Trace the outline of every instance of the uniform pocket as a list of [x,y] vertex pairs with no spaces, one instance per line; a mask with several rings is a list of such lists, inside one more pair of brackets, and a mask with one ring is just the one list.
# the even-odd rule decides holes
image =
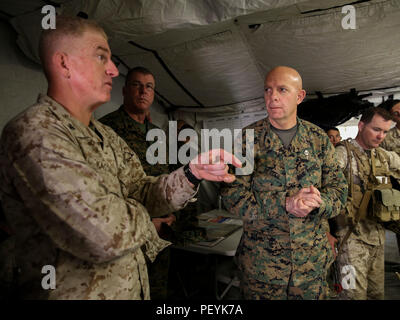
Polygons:
[[255,166],[255,172],[253,176],[252,185],[253,190],[257,192],[283,191],[285,187],[285,172],[282,166],[282,162],[270,156],[271,157],[258,159]]
[[313,153],[312,149],[308,148],[303,150],[297,155],[296,166],[296,170],[300,186],[303,187],[307,187],[311,185],[315,186],[317,188],[321,186],[321,177],[322,171],[321,162],[318,156]]

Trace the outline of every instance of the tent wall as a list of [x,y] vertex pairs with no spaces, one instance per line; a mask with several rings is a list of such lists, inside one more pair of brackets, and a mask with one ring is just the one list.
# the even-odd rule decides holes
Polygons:
[[0,21],[0,37],[2,40],[2,48],[0,51],[0,80],[1,84],[0,89],[1,102],[0,123],[0,129],[2,130],[5,124],[12,118],[36,100],[39,92],[46,92],[46,81],[39,65],[32,62],[22,53],[15,43],[16,33],[6,22]]
[[[0,37],[2,40],[2,49],[0,52],[0,80],[1,84],[0,91],[0,96],[2,97],[0,119],[0,133],[8,121],[36,101],[39,93],[45,93],[47,90],[47,83],[40,66],[29,59],[23,54],[16,44],[16,33],[10,25],[4,21],[0,21]],[[116,109],[122,104],[122,89],[125,79],[125,75],[121,75],[113,79],[113,87],[111,100],[97,109],[94,115],[96,119]],[[163,108],[155,102],[151,110],[153,122],[160,127],[167,127],[168,117]]]

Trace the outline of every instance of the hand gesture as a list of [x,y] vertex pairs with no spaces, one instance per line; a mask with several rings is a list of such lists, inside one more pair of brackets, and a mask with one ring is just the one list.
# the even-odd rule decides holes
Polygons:
[[231,174],[228,174],[228,165],[225,163],[230,163],[236,167],[241,167],[242,165],[240,161],[232,154],[228,152],[223,149],[215,149],[202,153],[192,160],[189,164],[190,170],[195,177],[200,180],[203,179],[211,181],[223,181],[229,183],[233,182],[235,180],[235,176]]

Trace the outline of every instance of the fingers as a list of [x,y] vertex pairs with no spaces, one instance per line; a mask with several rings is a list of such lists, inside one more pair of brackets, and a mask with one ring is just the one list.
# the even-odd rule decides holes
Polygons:
[[175,215],[171,214],[166,218],[166,221],[165,221],[170,227],[176,220],[176,219]]
[[295,208],[297,209],[298,213],[304,216],[306,215],[314,209],[314,207],[312,206],[307,205],[303,200],[299,199],[296,203],[295,202],[296,206]]
[[161,228],[161,222],[159,220],[153,219],[152,218],[152,223],[153,223],[158,234],[160,232]]
[[231,153],[226,151],[223,149],[213,149],[207,152],[204,152],[201,154],[196,158],[191,161],[193,164],[208,165],[224,164],[229,163],[235,166],[236,167],[242,167],[242,163],[240,161],[236,156]]
[[310,188],[310,192],[318,195],[319,197],[320,195],[320,191],[318,189],[311,185]]
[[319,190],[313,186],[303,188],[293,196],[289,198],[288,197],[289,201],[287,207],[287,211],[292,214],[298,217],[304,217],[308,215],[313,210],[320,207],[323,201],[320,194]]
[[322,198],[314,194],[309,194],[307,195],[300,195],[299,198],[304,201],[314,202],[318,204],[316,205],[319,206],[322,202]]
[[314,194],[320,197],[320,191],[318,189],[311,185],[310,187],[305,187],[300,190],[299,193],[304,194]]
[[220,160],[226,163],[229,163],[236,167],[242,168],[242,164],[236,156],[228,152],[223,149],[219,149],[220,151]]
[[227,183],[229,183],[233,182],[236,178],[234,175],[225,173],[226,174],[216,175],[212,173],[204,172],[202,172],[202,178],[206,180],[219,182],[223,181]]
[[296,196],[301,199],[304,200],[306,200],[310,202],[317,202],[317,207],[319,207],[319,206],[323,201],[320,195],[320,192],[314,187],[312,186],[308,188],[304,188],[299,191]]
[[320,203],[316,202],[318,201],[310,200],[303,200],[304,205],[309,206],[307,207],[314,208],[312,209],[318,208],[320,207]]
[[198,169],[202,170],[213,171],[221,171],[229,169],[227,168],[229,167],[225,164],[221,162],[222,163],[212,164],[200,164],[196,165]]
[[193,174],[200,179],[205,179],[211,181],[223,181],[227,183],[231,183],[235,180],[235,176],[231,174],[228,174],[229,166],[225,163],[232,163],[236,167],[241,167],[242,165],[240,161],[232,154],[228,152],[223,149],[214,149],[207,152],[202,153],[198,158],[191,161],[189,165]]
[[289,201],[288,205],[286,209],[288,212],[298,217],[304,217],[308,215],[314,208],[309,206],[304,203],[304,201],[298,198],[292,197]]

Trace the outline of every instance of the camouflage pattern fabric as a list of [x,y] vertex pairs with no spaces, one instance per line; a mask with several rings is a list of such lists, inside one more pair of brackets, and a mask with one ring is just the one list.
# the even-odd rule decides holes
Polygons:
[[330,298],[328,285],[324,277],[317,278],[310,282],[306,282],[296,287],[291,280],[289,285],[279,285],[269,284],[247,277],[244,273],[241,282],[241,286],[244,299],[249,300],[324,300]]
[[146,130],[142,130],[142,125],[130,117],[123,107],[122,105],[118,110],[108,114],[99,119],[100,122],[112,128],[128,145],[136,154],[139,158],[143,168],[146,174],[152,176],[158,176],[162,174],[167,174],[171,171],[168,164],[159,164],[153,165],[148,163],[146,159],[146,150],[154,141],[146,141],[146,135],[149,130],[156,129],[160,129],[146,119],[144,125]]
[[[347,290],[343,293],[339,295],[339,298],[346,299],[381,299],[384,295],[384,261],[383,256],[385,237],[385,231],[383,225],[375,220],[371,217],[367,216],[367,218],[358,222],[349,238],[343,245],[342,253],[338,258],[338,267],[340,272],[345,265],[352,265],[356,271],[356,289],[352,290]],[[357,190],[365,190],[370,177],[371,165],[370,154],[367,154],[355,139],[348,139],[351,152],[351,163],[354,183],[359,186]],[[370,151],[380,155],[376,158],[376,166],[380,176],[388,176],[391,172],[397,177],[400,171],[400,157],[393,152],[388,152],[380,147]],[[336,150],[339,164],[347,176],[349,171],[348,157],[346,147],[342,145],[337,145]],[[344,226],[336,234],[339,243],[342,242],[350,226]]]
[[[352,164],[353,179],[355,186],[355,190],[365,190],[367,184],[369,180],[371,168],[371,162],[370,157],[354,139],[349,139],[350,144],[349,145],[352,151],[351,166]],[[376,222],[372,217],[367,217],[367,219],[360,221],[355,227],[353,232],[359,240],[371,245],[381,245],[384,241],[384,229],[381,223]],[[378,156],[376,158],[376,167],[379,175],[386,176],[392,175],[394,178],[399,179],[400,175],[400,156],[394,152],[390,152],[380,147],[374,149]],[[348,159],[346,147],[342,145],[338,145],[336,148],[339,166],[343,169],[346,175],[348,174]],[[396,229],[397,222],[387,223],[388,228],[392,228]]]
[[[396,127],[395,127],[390,130],[386,136],[384,141],[381,143],[380,147],[381,147],[386,150],[396,152],[400,157],[400,130]],[[399,252],[400,254],[400,223],[398,222],[391,222],[393,223],[384,224],[385,228],[392,231],[396,233],[397,241]]]
[[[160,129],[146,120],[144,124],[140,124],[129,116],[122,105],[118,110],[104,116],[99,121],[111,127],[128,145],[138,156],[141,162],[143,169],[147,175],[154,176],[158,176],[162,174],[167,174],[175,169],[178,169],[181,165],[170,166],[167,164],[149,164],[146,158],[146,154],[147,148],[154,142],[150,141],[146,141],[147,132],[152,129]],[[168,235],[165,239],[176,244],[184,244],[194,241],[198,238],[199,232],[196,228],[197,221],[196,217],[197,213],[195,203],[189,202],[187,206],[182,210],[175,213],[177,220],[169,231]],[[167,299],[168,293],[168,280],[170,260],[170,254],[169,249],[166,249],[159,254],[153,263],[148,263],[149,278],[151,297],[152,300],[163,300]],[[156,216],[163,216],[166,212],[159,211]],[[164,229],[169,229],[166,225]]]
[[386,136],[384,140],[380,145],[380,147],[384,149],[389,151],[393,151],[400,155],[400,130],[396,127],[392,127],[394,128],[390,129]]
[[[338,298],[341,300],[365,300],[369,299],[380,300],[384,300],[384,284],[385,280],[384,263],[384,245],[370,245],[360,240],[353,234],[351,234],[337,260],[337,264],[341,277],[340,282],[347,281],[350,286],[339,293]],[[346,266],[352,266],[354,269],[354,279],[350,280],[351,274],[347,269],[341,270]],[[351,287],[352,281],[354,281],[354,288]]]
[[[17,277],[20,298],[42,299],[150,299],[145,257],[153,262],[158,253],[171,243],[159,238],[148,214],[162,211],[166,213],[181,209],[196,192],[190,187],[181,168],[169,175],[154,177],[146,176],[136,155],[115,132],[92,118],[89,128],[73,117],[59,104],[47,96],[40,95],[37,103],[20,114],[7,124],[2,134],[0,146],[0,161],[1,199],[6,218],[15,234],[15,251],[11,253],[20,272]],[[56,270],[56,290],[44,290],[41,285],[43,275],[41,271],[44,265],[53,265]],[[9,260],[10,256],[1,256],[0,263]]]
[[[268,290],[274,286],[288,287],[290,281],[295,288],[307,284],[312,292],[303,292],[302,296],[309,297],[322,290],[323,283],[320,279],[325,279],[328,267],[333,261],[333,254],[326,235],[326,220],[339,214],[346,200],[347,194],[347,185],[344,175],[338,167],[334,149],[327,136],[319,127],[298,118],[298,130],[289,147],[285,149],[277,135],[271,130],[268,118],[250,125],[247,129],[254,129],[254,172],[250,175],[237,177],[236,181],[222,189],[224,205],[231,213],[241,216],[243,220],[243,235],[237,251],[239,268],[248,278],[265,284],[265,295],[273,298],[274,294]],[[314,186],[320,191],[323,202],[319,209],[312,211],[306,218],[299,218],[286,211],[285,198],[296,194],[302,187]],[[243,133],[243,154],[245,154],[245,129]],[[313,282],[320,284],[313,286]]]
[[[152,129],[159,129],[158,127],[149,122],[145,118],[145,123],[141,124],[131,118],[127,112],[125,111],[123,105],[117,110],[99,119],[100,122],[111,127],[128,145],[136,154],[139,158],[144,171],[147,175],[154,176],[158,176],[162,174],[168,174],[170,171],[167,164],[149,164],[146,159],[146,154],[147,148],[154,142],[146,141],[147,132]],[[148,267],[151,300],[162,300],[167,298],[168,275],[169,271],[170,257],[169,249],[164,249],[157,257],[153,263],[149,262]],[[156,216],[164,216],[165,212],[159,212]],[[172,241],[171,237],[165,240]]]
[[[368,185],[371,170],[370,157],[354,139],[349,139],[350,143],[349,146],[352,151],[352,155],[351,159],[352,165],[353,179],[355,195],[353,195],[353,201],[358,202],[350,204],[357,208],[359,207],[362,199],[362,193],[366,188],[367,183]],[[359,240],[371,245],[380,245],[384,240],[384,229],[381,224],[371,218],[367,218],[358,222],[354,228],[353,234],[356,235]],[[348,159],[346,147],[340,143],[336,148],[339,165],[344,171],[346,177],[348,174]],[[347,225],[342,232],[344,237],[348,229]],[[382,165],[377,157],[377,168],[381,167]],[[337,234],[340,240],[340,234]]]

